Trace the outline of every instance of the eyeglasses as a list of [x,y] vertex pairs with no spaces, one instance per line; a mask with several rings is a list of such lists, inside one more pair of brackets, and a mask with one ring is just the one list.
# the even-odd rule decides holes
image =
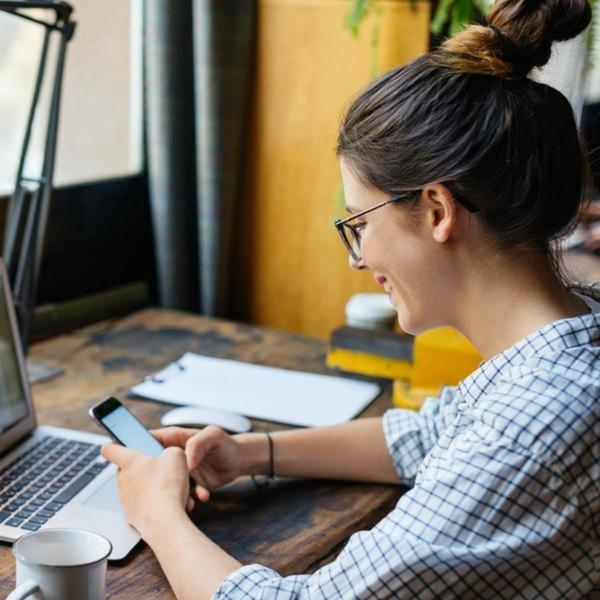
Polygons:
[[409,192],[395,196],[383,202],[345,218],[336,220],[334,224],[344,244],[354,261],[360,262],[361,258],[360,249],[360,243],[361,237],[360,230],[365,223],[350,224],[350,221],[354,220],[391,203],[406,199],[420,192]]
[[[360,262],[361,258],[360,245],[361,236],[360,231],[364,223],[351,224],[350,221],[354,220],[389,204],[412,197],[421,193],[421,190],[402,193],[383,202],[345,218],[336,220],[334,224],[344,244],[354,261]],[[455,189],[451,184],[445,183],[446,187],[451,191],[455,199],[465,207],[470,212],[476,212],[480,210],[477,206],[465,200]]]

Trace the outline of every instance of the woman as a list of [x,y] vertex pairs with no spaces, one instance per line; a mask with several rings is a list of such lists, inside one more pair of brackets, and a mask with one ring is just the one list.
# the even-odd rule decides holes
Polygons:
[[600,516],[600,314],[600,289],[565,286],[551,253],[552,241],[568,230],[581,204],[586,168],[570,104],[558,91],[526,78],[531,69],[548,62],[552,41],[572,38],[585,28],[591,19],[587,0],[498,0],[488,15],[489,26],[473,25],[428,54],[379,78],[354,101],[341,127],[337,147],[350,218],[336,223],[350,252],[350,267],[370,270],[389,294],[402,329],[414,334],[443,325],[454,326],[473,342],[485,362],[456,388],[445,388],[439,398],[429,399],[420,412],[389,410],[382,419],[365,419],[334,427],[273,433],[274,469],[278,475],[408,483],[413,486],[399,501],[395,509],[371,531],[354,534],[336,560],[313,574],[284,577],[259,565],[242,566],[198,531],[186,516],[188,468],[197,481],[197,499],[207,502],[209,491],[244,474],[269,472],[269,444],[263,433],[229,436],[214,426],[199,432],[168,428],[155,434],[169,448],[156,460],[114,445],[105,445],[102,455],[120,465],[120,498],[128,518],[154,550],[178,598],[266,598],[469,597],[580,598],[598,580]]

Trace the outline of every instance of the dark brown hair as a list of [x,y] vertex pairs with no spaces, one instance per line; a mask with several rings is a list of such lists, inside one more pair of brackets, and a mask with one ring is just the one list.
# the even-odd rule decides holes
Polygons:
[[364,183],[392,195],[408,190],[419,190],[429,183],[440,182],[480,209],[479,213],[491,234],[504,247],[536,248],[552,259],[551,241],[569,231],[583,200],[587,174],[587,162],[580,143],[572,109],[567,99],[556,89],[525,77],[533,68],[543,66],[550,58],[552,41],[571,39],[585,29],[592,18],[588,0],[497,0],[487,16],[489,26],[473,25],[443,43],[441,47],[378,78],[353,101],[339,131],[337,151]]

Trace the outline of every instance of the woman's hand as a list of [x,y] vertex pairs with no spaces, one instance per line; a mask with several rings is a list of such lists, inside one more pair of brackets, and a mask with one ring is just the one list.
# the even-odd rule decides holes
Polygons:
[[210,491],[234,480],[243,474],[243,455],[241,447],[237,440],[216,426],[209,426],[201,430],[193,430],[177,427],[172,427],[151,431],[155,438],[166,447],[177,447],[185,450],[188,470],[197,484],[195,494],[200,501],[205,502],[209,499]]
[[167,448],[157,459],[142,453],[113,443],[102,446],[101,453],[104,458],[116,464],[119,468],[117,479],[119,488],[120,501],[128,522],[136,528],[144,538],[150,525],[164,521],[167,515],[171,517],[181,513],[185,515],[185,509],[192,510],[193,501],[189,494],[189,478],[184,451],[176,448]]

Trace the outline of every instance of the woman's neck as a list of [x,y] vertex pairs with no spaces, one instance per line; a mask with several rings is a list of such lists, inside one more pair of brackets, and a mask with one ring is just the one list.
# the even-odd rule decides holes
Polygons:
[[553,321],[585,314],[590,311],[582,300],[573,294],[561,283],[546,259],[540,257],[524,256],[507,264],[506,257],[501,260],[489,260],[479,264],[478,268],[464,281],[465,287],[455,326],[472,342],[485,360],[505,350],[523,338]]

